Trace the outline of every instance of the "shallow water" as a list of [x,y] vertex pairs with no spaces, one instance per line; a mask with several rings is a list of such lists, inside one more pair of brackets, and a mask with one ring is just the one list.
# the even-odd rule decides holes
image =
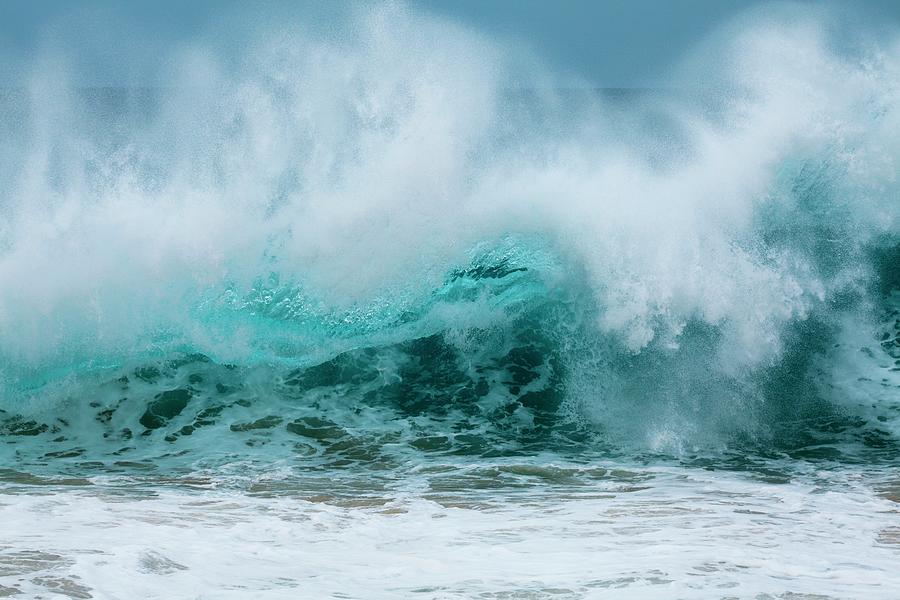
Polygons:
[[59,482],[11,473],[4,474],[0,504],[4,533],[0,554],[0,584],[4,593],[46,598],[168,598],[172,596],[206,598],[549,598],[893,598],[900,587],[900,485],[895,468],[850,469],[834,465],[775,462],[743,472],[669,465],[615,463],[586,466],[507,460],[413,466],[374,485],[365,475],[304,477],[278,472],[236,482],[215,473],[175,479],[102,477]]

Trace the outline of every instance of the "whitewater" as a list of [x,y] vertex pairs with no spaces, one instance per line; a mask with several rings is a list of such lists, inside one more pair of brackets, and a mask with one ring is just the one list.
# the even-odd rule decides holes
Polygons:
[[0,598],[900,598],[900,31],[846,31],[837,13],[795,5],[770,5],[733,19],[672,64],[664,84],[650,89],[605,89],[540,57],[521,40],[498,38],[403,4],[352,7],[325,31],[291,19],[258,27],[237,58],[223,56],[213,37],[202,37],[160,59],[165,86],[81,86],[64,55],[47,50],[25,66],[26,85],[0,89]]

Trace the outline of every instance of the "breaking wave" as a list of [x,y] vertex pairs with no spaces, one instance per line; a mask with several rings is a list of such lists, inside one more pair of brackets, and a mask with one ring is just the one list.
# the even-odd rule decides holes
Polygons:
[[331,465],[401,461],[411,452],[447,455],[637,451],[692,455],[712,449],[802,453],[823,445],[894,449],[900,420],[900,182],[899,37],[837,43],[829,17],[780,8],[776,17],[744,15],[672,71],[670,86],[655,90],[600,90],[475,32],[394,4],[354,13],[339,30],[326,35],[286,25],[249,45],[238,61],[222,61],[202,39],[166,60],[166,86],[148,89],[71,86],[64,61],[38,60],[28,87],[2,92],[0,157],[0,431],[20,460],[108,460],[133,467],[145,460],[229,461],[257,450]]

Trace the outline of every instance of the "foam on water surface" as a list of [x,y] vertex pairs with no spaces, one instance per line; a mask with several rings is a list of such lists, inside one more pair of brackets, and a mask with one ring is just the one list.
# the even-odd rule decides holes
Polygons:
[[5,524],[0,556],[0,589],[30,597],[111,598],[145,597],[258,598],[473,598],[842,598],[849,597],[892,598],[900,582],[896,571],[900,526],[897,496],[877,474],[854,471],[812,471],[792,477],[761,472],[752,476],[690,468],[651,467],[618,463],[592,466],[506,462],[415,469],[394,486],[380,489],[361,482],[315,487],[308,482],[271,477],[259,479],[241,493],[219,487],[225,482],[215,477],[126,485],[37,482],[5,476],[0,513]]

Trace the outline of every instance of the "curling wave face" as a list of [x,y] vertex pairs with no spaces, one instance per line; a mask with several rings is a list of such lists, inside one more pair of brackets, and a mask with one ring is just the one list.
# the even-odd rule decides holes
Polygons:
[[340,34],[324,39],[288,31],[259,42],[236,64],[221,63],[200,44],[177,55],[166,89],[84,89],[65,85],[66,69],[50,62],[36,65],[30,87],[3,95],[0,201],[0,433],[5,450],[36,464],[108,465],[224,463],[253,453],[331,466],[401,462],[411,453],[491,456],[540,453],[664,452],[681,456],[751,448],[763,453],[822,448],[847,457],[862,448],[896,455],[900,382],[900,256],[898,41],[888,40],[879,54],[835,50],[826,20],[789,18],[790,26],[748,18],[732,25],[726,45],[713,40],[716,60],[687,61],[664,91],[597,93],[468,30],[391,5],[355,15]]

